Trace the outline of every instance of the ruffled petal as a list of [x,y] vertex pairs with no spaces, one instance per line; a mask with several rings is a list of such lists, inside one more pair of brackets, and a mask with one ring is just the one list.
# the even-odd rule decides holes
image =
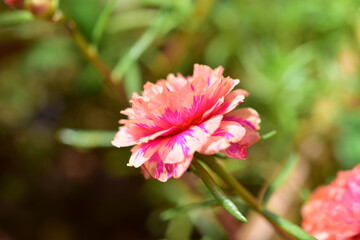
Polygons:
[[[141,143],[145,143],[156,138],[161,136],[170,134],[176,131],[178,129],[175,127],[171,127],[167,129],[163,130],[158,125],[154,125],[152,121],[146,121],[142,119],[138,119],[132,123],[128,123],[124,126],[119,128],[119,130],[116,134],[112,143],[115,147],[123,147]],[[132,120],[127,120],[130,121]]]
[[211,155],[228,148],[228,146],[229,148],[231,143],[238,142],[245,136],[246,131],[244,127],[240,124],[238,122],[228,121],[222,121],[221,125],[220,126],[211,136],[207,142],[202,148],[199,152],[203,154]]
[[195,151],[199,151],[206,142],[211,135],[220,125],[223,116],[219,115],[204,122],[197,126],[192,126],[187,130],[180,133],[172,137],[166,138],[159,149],[159,155],[163,162],[168,163],[173,163],[182,162],[188,157],[193,155]]
[[121,147],[131,146],[132,145],[137,144],[140,138],[148,133],[149,135],[150,133],[151,132],[144,133],[144,129],[139,128],[135,129],[137,130],[129,128],[125,126],[121,127],[120,127],[113,140],[111,143],[115,146],[120,148]]
[[254,109],[250,108],[240,108],[242,109],[235,110],[224,115],[224,121],[235,121],[240,123],[244,123],[245,122],[252,127],[257,130],[260,129],[259,123],[260,125],[261,120],[258,114]]
[[164,163],[158,153],[155,153],[142,167],[142,172],[146,179],[150,176],[162,182],[166,182],[169,178],[173,177],[176,178],[180,178],[188,168],[191,162],[193,157],[192,155],[185,158],[184,161],[176,163]]
[[251,125],[244,121],[241,125],[245,128],[245,135],[242,139],[242,140],[236,143],[231,143],[229,147],[229,148],[226,149],[222,151],[222,152],[231,157],[238,159],[246,159],[247,153],[247,148],[261,139],[259,134]]
[[231,92],[227,95],[226,96],[224,100],[224,103],[218,111],[217,114],[224,114],[229,112],[236,108],[239,104],[243,102],[246,96],[248,96],[248,92],[244,90],[240,89],[238,89]]
[[142,164],[150,159],[160,147],[162,140],[163,139],[156,139],[145,143],[134,146],[131,150],[133,152],[127,165],[128,166],[140,167]]
[[194,67],[193,78],[200,77],[206,80],[207,84],[207,86],[210,86],[214,84],[219,81],[219,80],[222,76],[223,70],[224,70],[221,66],[213,70],[209,67],[205,65],[203,65],[195,64]]

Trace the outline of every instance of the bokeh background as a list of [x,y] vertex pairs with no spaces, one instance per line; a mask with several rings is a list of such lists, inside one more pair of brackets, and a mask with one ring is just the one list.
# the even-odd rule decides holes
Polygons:
[[[220,65],[225,68],[225,76],[241,79],[240,86],[251,93],[242,106],[255,108],[262,118],[261,135],[276,130],[277,134],[252,146],[247,161],[224,159],[225,166],[256,196],[262,197],[267,186],[281,173],[285,176],[280,188],[269,200],[268,207],[296,224],[301,222],[301,206],[312,190],[321,184],[329,183],[340,169],[349,169],[360,162],[360,91],[359,70],[360,28],[359,1],[355,0],[132,0],[120,0],[115,3],[98,44],[98,54],[111,67],[117,66],[127,93],[140,90],[145,81],[155,82],[170,73],[180,72],[184,75],[191,75],[194,63],[206,64],[214,68]],[[104,83],[100,75],[86,59],[62,25],[41,20],[34,20],[12,17],[15,10],[0,2],[0,240],[43,239],[64,240],[87,239],[280,239],[261,219],[240,205],[250,221],[243,225],[210,201],[211,197],[198,179],[191,173],[187,173],[179,180],[171,180],[166,184],[153,180],[144,180],[139,170],[125,167],[130,155],[130,148],[118,149],[110,146],[110,141],[118,127],[118,120],[124,116],[119,113],[125,107],[113,89]],[[93,41],[93,30],[98,18],[108,2],[104,0],[60,0],[60,9],[77,23],[80,30],[89,42]],[[134,51],[139,53],[137,58],[132,55]]]

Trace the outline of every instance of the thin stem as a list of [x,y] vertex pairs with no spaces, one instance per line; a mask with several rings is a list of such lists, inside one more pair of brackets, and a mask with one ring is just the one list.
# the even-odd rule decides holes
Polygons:
[[263,208],[255,197],[245,188],[231,175],[220,165],[214,157],[210,156],[200,155],[195,156],[204,161],[217,175],[231,187],[232,187],[235,192],[257,212],[267,219],[274,227],[278,232],[280,234],[286,239],[290,240],[295,239],[284,231],[273,219],[272,213],[271,213]]
[[247,222],[247,220],[239,210],[237,207],[230,199],[215,182],[211,176],[210,175],[199,162],[195,159],[194,159],[191,164],[191,168],[202,180],[209,190],[210,192],[217,201],[231,214],[239,220],[243,222]]
[[119,85],[115,84],[115,82],[119,83],[120,82],[116,77],[111,74],[111,70],[101,59],[97,53],[96,49],[90,46],[88,43],[79,31],[76,25],[73,21],[66,18],[63,18],[59,21],[63,22],[64,27],[66,28],[80,49],[84,55],[100,74],[106,82],[116,90],[120,96],[122,101],[124,105],[128,105],[128,102],[124,88]]

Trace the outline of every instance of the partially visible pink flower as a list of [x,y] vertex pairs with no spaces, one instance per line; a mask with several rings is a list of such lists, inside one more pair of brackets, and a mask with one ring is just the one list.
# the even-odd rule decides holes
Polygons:
[[306,204],[302,209],[303,219],[302,225],[305,231],[312,235],[319,240],[360,240],[360,164],[352,170],[339,172],[336,179],[328,186],[322,186],[315,190]]
[[244,90],[239,89],[230,91],[240,82],[229,77],[223,77],[223,68],[219,67],[213,70],[207,66],[195,64],[193,76],[185,77],[179,74],[176,76],[170,73],[166,80],[159,80],[156,84],[146,83],[142,95],[134,93],[131,101],[132,107],[120,112],[128,116],[127,120],[121,119],[120,123],[125,125],[120,128],[112,142],[114,146],[121,147],[135,145],[132,149],[132,154],[128,166],[140,167],[145,177],[152,177],[164,182],[173,177],[180,178],[190,165],[195,152],[210,155],[221,151],[231,157],[246,159],[246,148],[260,139],[258,132],[260,119],[256,111],[250,108],[234,110],[244,99],[249,94]]
[[24,0],[4,0],[5,4],[9,5],[9,6],[17,8],[21,8],[23,5]]

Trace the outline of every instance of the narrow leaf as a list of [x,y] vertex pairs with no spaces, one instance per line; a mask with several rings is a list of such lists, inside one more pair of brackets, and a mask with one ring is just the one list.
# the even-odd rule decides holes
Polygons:
[[167,11],[161,15],[153,25],[147,29],[147,30],[142,36],[131,48],[126,55],[122,57],[118,63],[115,65],[112,74],[118,77],[116,78],[121,80],[124,75],[138,59],[142,55],[144,51],[148,49],[148,48],[158,35],[162,32],[163,28],[170,18],[171,16]]
[[189,216],[187,215],[181,215],[171,220],[167,226],[166,233],[165,232],[166,239],[163,240],[170,239],[174,240],[181,239],[189,239],[191,238],[191,234],[193,230],[193,224]]
[[298,156],[294,154],[291,154],[287,159],[283,167],[274,180],[268,188],[265,193],[262,203],[265,206],[272,195],[277,189],[281,187],[288,178],[294,169],[298,161]]
[[58,138],[62,143],[76,147],[83,148],[108,147],[112,147],[111,142],[116,132],[111,131],[89,130],[64,129],[60,129],[57,135],[59,137]]
[[34,19],[32,15],[29,11],[23,10],[20,10],[16,11],[11,11],[3,13],[0,14],[0,25],[6,25],[15,24],[19,23],[26,22],[30,21]]
[[247,220],[239,210],[237,207],[222,190],[215,182],[208,173],[200,164],[197,160],[193,160],[191,167],[198,175],[203,181],[205,185],[206,185],[210,192],[219,203],[231,214],[240,221],[247,222]]
[[134,63],[133,65],[127,72],[124,79],[125,83],[125,89],[128,97],[131,97],[134,92],[140,93],[142,88],[142,83],[140,70],[137,63]]
[[226,154],[219,152],[215,154],[216,157],[224,159],[228,158],[228,156]]
[[275,130],[271,131],[263,135],[261,135],[261,139],[265,140],[270,138],[277,134],[277,132],[278,131]]
[[97,46],[100,40],[107,22],[112,11],[115,6],[115,4],[117,0],[108,0],[108,1],[104,9],[101,13],[96,23],[92,33],[92,42],[94,46]]
[[315,240],[317,239],[313,237],[303,230],[303,229],[296,225],[286,220],[267,210],[264,210],[267,216],[269,217],[283,229],[295,237],[300,240]]
[[158,18],[161,13],[159,10],[151,9],[146,9],[148,8],[144,9],[137,9],[129,10],[120,14],[115,15],[110,17],[110,18],[106,26],[106,31],[110,33],[115,33],[128,30],[148,27],[154,24]]
[[54,9],[57,9],[59,6],[59,1],[61,0],[52,0],[52,2]]
[[[198,209],[202,208],[206,208],[206,207],[219,205],[219,202],[215,199],[209,199],[204,201],[187,205],[171,208],[164,211],[160,214],[160,218],[165,221],[165,220],[169,220],[181,214]],[[240,204],[245,206],[247,204],[241,200],[238,196],[229,196],[230,199],[238,205]]]

